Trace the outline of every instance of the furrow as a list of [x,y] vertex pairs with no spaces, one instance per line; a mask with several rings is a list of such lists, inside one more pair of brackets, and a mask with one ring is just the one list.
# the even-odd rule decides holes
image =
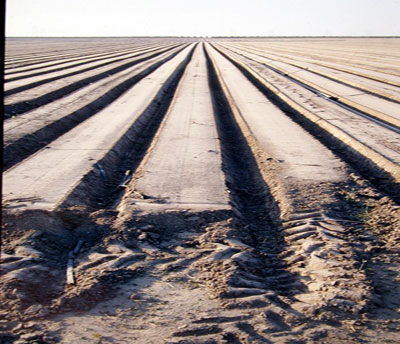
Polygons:
[[21,77],[25,75],[33,76],[29,72],[35,73],[39,70],[44,69],[48,69],[54,71],[54,67],[57,69],[61,67],[56,67],[54,66],[65,65],[69,65],[75,63],[81,63],[77,61],[87,60],[100,59],[105,57],[109,57],[127,54],[127,53],[138,52],[149,49],[156,46],[150,45],[143,47],[145,48],[136,46],[128,48],[122,49],[112,49],[112,52],[108,51],[101,51],[96,53],[92,53],[82,54],[73,58],[65,58],[58,55],[56,61],[54,61],[55,56],[47,62],[42,62],[36,63],[27,67],[6,68],[5,73],[6,76],[11,75],[10,82],[12,78]]
[[[102,45],[98,43],[91,47],[91,42],[80,42],[76,40],[71,42],[70,40],[65,39],[61,41],[62,47],[63,48],[50,52],[47,49],[45,53],[41,51],[38,53],[32,52],[23,57],[13,56],[9,56],[6,51],[6,63],[5,65],[7,69],[16,69],[29,67],[38,63],[50,63],[54,61],[54,59],[73,59],[88,55],[101,54],[105,51],[114,50],[116,49],[121,50],[125,45],[125,49],[131,49],[133,45],[138,48],[151,45],[149,43],[140,45],[136,41],[135,43],[119,44],[112,43],[107,45]],[[15,49],[15,45],[19,41],[11,38],[10,42],[6,41],[6,49],[8,44],[13,45],[13,49]],[[39,46],[44,43],[42,38],[33,43]],[[23,44],[24,51],[29,51],[30,47],[25,44]]]
[[[221,155],[214,123],[212,104],[208,89],[205,59],[201,49],[197,48],[177,90],[165,120],[149,153],[139,171],[134,177],[134,184],[126,196],[121,206],[129,213],[135,208],[152,209],[188,208],[201,209],[228,209],[228,202],[221,167]],[[169,154],[173,154],[173,158],[166,158]]]
[[[359,77],[355,77],[351,74],[339,72],[337,69],[324,67],[319,66],[315,64],[305,62],[300,60],[288,59],[278,55],[277,56],[268,52],[254,52],[254,50],[244,49],[239,49],[249,55],[256,56],[256,60],[260,57],[265,59],[269,62],[282,63],[282,62],[288,66],[301,68],[293,73],[301,71],[307,71],[320,76],[339,83],[384,99],[398,103],[400,103],[400,96],[396,95],[400,92],[397,87],[390,88],[390,85],[384,83],[370,82],[364,78]],[[238,47],[234,50],[237,51]]]
[[[3,193],[4,209],[38,209],[53,210],[60,206],[75,204],[86,204],[93,205],[96,201],[103,204],[103,194],[119,185],[108,185],[118,173],[126,174],[118,169],[119,163],[130,154],[135,155],[134,151],[130,152],[136,142],[138,134],[146,135],[146,127],[162,115],[154,115],[168,101],[191,56],[187,48],[173,59],[160,67],[151,76],[144,79],[128,91],[115,102],[78,126],[56,140],[49,146],[4,173],[3,179],[4,183]],[[109,121],[111,115],[113,119],[111,127]]]
[[[15,94],[32,89],[40,90],[39,86],[49,83],[54,82],[58,80],[70,77],[94,70],[107,70],[103,67],[108,67],[110,71],[120,66],[123,66],[143,57],[154,56],[150,54],[155,52],[150,49],[150,51],[143,53],[130,53],[123,57],[115,58],[103,58],[96,62],[91,62],[86,66],[73,68],[65,73],[61,72],[55,72],[45,77],[40,76],[29,78],[26,80],[10,82],[5,84],[5,90],[4,94],[7,98],[6,103],[9,104],[17,97],[9,97]],[[173,47],[168,48],[155,49],[159,54],[172,49]]]
[[[153,47],[155,48],[141,49],[130,49],[126,51],[122,52],[116,52],[112,53],[102,54],[100,56],[92,57],[85,56],[78,59],[81,62],[76,62],[76,60],[56,64],[58,65],[63,64],[55,68],[51,68],[48,66],[40,67],[42,66],[35,65],[30,73],[26,71],[19,73],[19,75],[9,78],[5,78],[4,82],[7,83],[24,79],[33,78],[33,77],[42,76],[46,74],[58,72],[78,67],[87,65],[87,64],[99,61],[103,61],[103,66],[106,59],[114,59],[110,62],[118,62],[122,57],[126,59],[137,56],[164,48],[165,47]],[[24,83],[26,82],[31,84],[36,80],[35,79],[31,80],[25,80]],[[11,85],[10,89],[15,88],[18,84]],[[167,47],[171,45],[165,46]]]
[[[230,192],[231,205],[236,219],[229,232],[222,234],[223,243],[215,244],[215,253],[203,261],[205,268],[213,273],[219,284],[213,286],[215,294],[222,299],[228,308],[258,308],[270,305],[269,296],[280,298],[290,294],[296,283],[296,277],[288,272],[283,261],[279,258],[279,254],[283,248],[282,238],[277,230],[279,209],[261,172],[256,157],[256,153],[252,149],[248,140],[249,133],[238,120],[233,108],[225,87],[221,80],[219,72],[207,45],[206,51],[210,87],[212,94],[218,132],[220,138],[224,170],[227,186]],[[286,279],[285,285],[278,283],[278,277]]]
[[394,68],[389,68],[384,64],[375,64],[368,61],[361,61],[354,59],[345,58],[337,56],[333,56],[328,54],[314,51],[308,52],[304,52],[304,47],[301,48],[301,50],[297,49],[289,49],[288,47],[284,47],[286,52],[290,51],[290,53],[300,56],[309,56],[314,59],[319,60],[325,61],[340,62],[340,64],[347,66],[355,66],[360,67],[364,69],[374,71],[378,71],[384,74],[398,77],[400,75],[398,71]]
[[[59,88],[47,93],[34,98],[30,95],[28,100],[26,100],[16,103],[4,105],[5,116],[11,117],[13,115],[17,115],[39,107],[61,98],[68,94],[78,90],[85,86],[119,72],[141,62],[161,54],[167,51],[172,51],[173,49],[182,50],[182,46],[177,48],[173,48],[165,49],[156,53],[150,54],[144,57],[137,58],[132,61],[103,71],[99,73],[85,78],[81,78],[66,85],[67,81],[63,81],[63,85]],[[77,74],[79,77],[80,73]]]
[[[306,315],[310,315],[335,309],[344,315],[348,312],[356,314],[365,309],[372,298],[371,289],[364,272],[357,270],[359,262],[348,240],[346,229],[333,219],[325,215],[322,209],[330,209],[334,199],[331,192],[341,185],[348,183],[343,163],[335,157],[323,146],[299,126],[289,120],[276,108],[228,61],[222,56],[212,51],[213,64],[218,68],[218,78],[234,119],[241,124],[242,131],[249,133],[246,138],[252,154],[257,157],[255,163],[259,166],[261,176],[268,183],[264,188],[269,190],[274,196],[268,205],[260,210],[271,213],[278,203],[283,221],[281,232],[274,216],[269,220],[270,228],[267,232],[268,222],[259,223],[259,231],[263,225],[264,233],[258,232],[253,220],[253,235],[257,233],[258,243],[243,242],[249,246],[246,253],[240,254],[240,247],[235,247],[236,251],[225,253],[225,259],[242,257],[247,270],[250,262],[255,266],[261,267],[261,257],[257,259],[258,252],[271,253],[262,258],[268,262],[263,273],[252,281],[230,272],[229,283],[233,287],[222,293],[223,297],[233,298],[257,295],[270,295],[267,291],[272,289],[272,295],[289,298],[292,309]],[[276,174],[276,161],[283,163],[279,171],[282,176]],[[283,137],[279,130],[283,126],[287,132],[287,137]],[[348,271],[358,275],[356,279],[348,278]],[[244,215],[247,223],[251,223],[251,217]],[[265,159],[265,153],[271,154],[272,159]],[[268,238],[269,243],[261,242],[263,237]],[[340,283],[336,283],[336,276],[340,276]],[[265,305],[269,304],[268,300],[264,300]],[[255,305],[260,305],[260,298]]]
[[232,56],[225,53],[219,50],[226,58],[236,65],[249,80],[263,93],[273,102],[283,109],[293,118],[304,126],[320,139],[327,143],[330,147],[336,147],[335,152],[345,158],[354,167],[379,187],[393,195],[398,195],[397,191],[399,186],[400,170],[397,164],[353,136],[346,131],[342,130],[340,126],[323,117],[324,113],[319,114],[315,110],[311,111],[302,104],[293,100],[291,95],[285,91],[270,83],[249,67]]
[[45,146],[58,137],[67,132],[117,99],[131,87],[165,63],[177,55],[179,51],[171,53],[168,52],[149,60],[142,62],[127,70],[118,73],[104,80],[88,86],[61,99],[26,113],[16,118],[5,121],[4,126],[4,138],[3,159],[4,169],[7,169]]
[[397,131],[400,127],[400,118],[397,113],[398,103],[378,98],[372,95],[358,92],[353,87],[349,87],[345,85],[341,85],[335,80],[331,80],[327,78],[316,75],[307,70],[297,68],[282,62],[270,62],[265,58],[251,58],[246,54],[240,54],[245,58],[261,64],[266,67],[311,90],[333,101],[348,107],[353,110],[366,115],[373,119],[389,124]]
[[[391,80],[386,77],[375,72],[374,73],[359,69],[350,66],[346,67],[337,63],[332,62],[328,63],[321,61],[308,58],[303,58],[298,55],[291,55],[284,51],[275,51],[268,50],[268,56],[272,55],[279,59],[283,57],[292,61],[310,63],[313,65],[324,67],[329,69],[333,71],[338,71],[353,75],[378,82],[384,84],[396,87],[400,87],[400,83],[395,80]],[[252,50],[261,53],[265,54],[265,50],[255,47],[251,47]]]

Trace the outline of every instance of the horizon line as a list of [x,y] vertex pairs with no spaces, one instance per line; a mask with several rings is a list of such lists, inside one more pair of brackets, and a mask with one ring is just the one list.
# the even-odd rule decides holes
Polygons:
[[226,35],[216,35],[212,36],[208,35],[173,35],[169,36],[153,35],[144,36],[140,35],[134,36],[119,36],[114,36],[5,36],[6,40],[8,38],[400,38],[400,35],[335,35],[284,35],[280,36],[254,35],[234,35],[230,36]]

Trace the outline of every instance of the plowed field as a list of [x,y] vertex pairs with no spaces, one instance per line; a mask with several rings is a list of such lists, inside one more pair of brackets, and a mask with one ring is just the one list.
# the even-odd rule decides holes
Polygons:
[[400,343],[400,38],[192,39],[185,38],[33,39],[7,39],[5,60],[1,278],[0,291],[0,342],[7,343]]

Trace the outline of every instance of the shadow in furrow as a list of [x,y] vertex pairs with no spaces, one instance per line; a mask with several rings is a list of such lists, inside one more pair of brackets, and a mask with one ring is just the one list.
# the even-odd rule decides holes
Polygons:
[[[277,204],[261,174],[256,160],[239,125],[236,121],[219,80],[214,64],[204,47],[207,60],[210,87],[212,94],[218,132],[220,140],[224,172],[226,177],[226,183],[230,193],[230,199],[236,218],[232,229],[227,237],[247,245],[247,252],[238,253],[234,251],[228,252],[231,257],[225,257],[235,265],[235,270],[226,277],[228,288],[220,293],[221,298],[235,300],[240,299],[245,300],[264,295],[254,302],[249,302],[249,307],[261,307],[270,303],[265,293],[290,296],[305,286],[296,281],[296,277],[287,271],[285,262],[278,256],[284,249],[285,245],[280,230],[279,209]],[[239,301],[245,308],[247,301]],[[285,279],[285,283],[281,283],[281,279]],[[292,287],[296,282],[296,288]]]
[[226,183],[231,195],[231,203],[242,215],[248,221],[257,223],[261,215],[266,213],[266,210],[273,211],[277,218],[278,208],[273,197],[258,168],[257,163],[247,142],[233,115],[228,102],[219,83],[215,69],[206,50],[204,50],[206,55],[209,77],[210,88],[212,92],[214,109],[216,116],[216,123],[221,145],[224,172],[226,176]]
[[[72,61],[65,61],[57,63],[52,64],[38,69],[44,69],[43,71],[35,72],[38,67],[34,67],[29,70],[23,71],[26,73],[30,71],[34,71],[30,74],[25,74],[15,77],[5,79],[5,82],[10,82],[28,78],[41,75],[52,73],[77,67],[86,65],[87,64],[106,59],[116,58],[130,54],[136,53],[136,56],[125,57],[124,59],[132,58],[148,53],[158,50],[160,48],[153,48],[143,52],[139,50],[133,50],[128,52],[124,52],[113,55],[107,54],[103,54],[99,57],[81,57]],[[73,63],[69,65],[61,67],[57,67],[50,69],[48,68],[61,64],[65,64],[68,63]],[[111,61],[111,63],[121,61],[121,59]],[[86,60],[82,62],[75,62],[81,60]]]
[[[13,115],[18,115],[28,111],[32,110],[56,100],[85,86],[119,72],[124,70],[146,60],[153,58],[171,50],[176,49],[176,47],[171,47],[173,48],[166,49],[145,57],[139,58],[132,61],[93,76],[88,77],[38,97],[30,100],[4,106],[5,117],[10,117]],[[31,84],[26,85],[4,92],[4,96],[7,96],[53,81],[70,76],[78,74],[94,69],[99,68],[110,63],[114,63],[115,61],[93,67],[56,77],[39,81]],[[176,51],[171,58],[184,49],[187,45],[185,45]]]
[[125,134],[113,147],[101,161],[99,161],[89,173],[85,175],[81,182],[60,206],[62,208],[78,204],[82,204],[95,207],[103,207],[112,205],[116,200],[121,192],[129,182],[132,175],[139,165],[151,144],[158,129],[171,103],[173,96],[186,68],[192,57],[196,44],[190,51],[184,61],[181,62],[175,71],[168,79],[150,104]]
[[182,50],[180,50],[153,64],[138,74],[122,82],[98,98],[81,108],[42,128],[31,134],[25,136],[8,145],[3,148],[3,169],[6,170],[44,147],[51,142],[72,129],[98,112],[109,105],[117,99],[130,88],[164,64],[176,56]]
[[329,133],[328,131],[317,123],[308,119],[299,112],[284,101],[276,94],[270,90],[252,75],[248,68],[243,66],[226,53],[214,45],[212,47],[239,69],[243,74],[259,91],[265,95],[268,100],[282,110],[292,119],[306,130],[328,148],[345,161],[353,168],[359,172],[363,177],[367,179],[376,187],[389,195],[395,202],[400,203],[400,185],[390,173],[373,161],[367,158],[357,150],[350,147],[338,138]]

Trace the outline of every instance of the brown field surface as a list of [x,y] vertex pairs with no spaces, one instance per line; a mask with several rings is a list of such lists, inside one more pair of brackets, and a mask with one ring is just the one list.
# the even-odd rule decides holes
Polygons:
[[57,38],[10,38],[6,40],[4,80],[1,283],[0,288],[0,343],[400,343],[400,38]]

